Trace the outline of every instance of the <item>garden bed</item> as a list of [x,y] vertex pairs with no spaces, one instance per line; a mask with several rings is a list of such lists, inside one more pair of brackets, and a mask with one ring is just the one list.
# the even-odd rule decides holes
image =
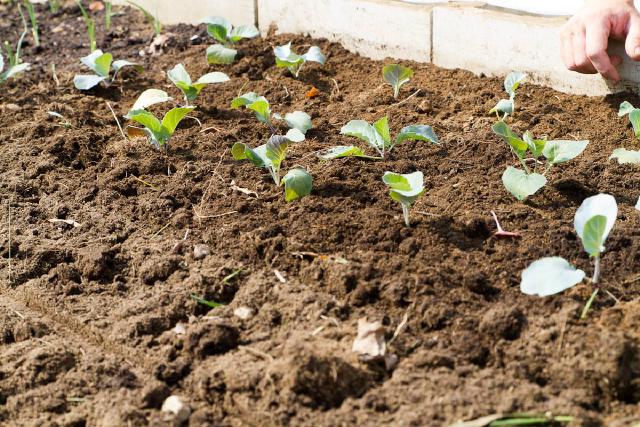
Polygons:
[[[564,95],[530,83],[521,86],[512,128],[556,139],[589,139],[591,143],[579,158],[549,173],[550,184],[523,204],[504,190],[500,178],[506,166],[518,164],[507,146],[490,131],[495,118],[486,114],[503,95],[502,80],[408,62],[416,76],[403,88],[399,104],[380,80],[383,63],[353,55],[335,43],[283,34],[241,42],[239,60],[228,66],[207,66],[204,49],[212,42],[204,27],[174,26],[164,30],[170,37],[161,56],[138,56],[154,37],[151,29],[136,11],[115,18],[110,33],[98,25],[98,45],[121,59],[136,60],[146,67],[143,74],[124,72],[112,86],[82,93],[73,87],[73,75],[84,70],[78,59],[88,53],[84,24],[76,7],[67,7],[55,15],[41,9],[42,48],[25,47],[24,61],[32,63],[32,71],[0,87],[0,190],[2,205],[0,316],[0,425],[171,425],[159,407],[170,393],[183,397],[192,410],[188,425],[443,425],[500,412],[546,412],[577,417],[573,425],[627,426],[639,421],[640,381],[638,278],[640,215],[634,208],[640,189],[638,168],[607,160],[615,147],[639,148],[627,121],[616,116],[621,101],[640,102],[634,94],[594,98]],[[601,294],[585,321],[578,317],[593,288],[585,283],[559,295],[542,299],[519,292],[520,273],[533,259],[561,255],[588,272],[592,268],[573,229],[573,215],[584,198],[601,191],[617,198],[621,212],[603,258],[602,286],[620,301]],[[266,96],[277,113],[298,110],[310,113],[314,124],[305,141],[290,148],[286,166],[302,165],[315,177],[312,195],[288,204],[265,171],[232,159],[229,148],[239,141],[255,146],[266,142],[270,131],[248,111],[229,108],[232,98],[250,90]],[[203,89],[193,119],[182,122],[166,153],[156,150],[143,139],[123,141],[107,102],[121,119],[144,89],[160,88],[181,99],[164,73],[181,61],[194,77],[214,70],[227,72],[232,81]],[[380,162],[351,158],[322,163],[313,153],[328,147],[356,142],[338,132],[349,119],[375,120],[387,115],[393,132],[415,122],[433,126],[441,145],[406,141]],[[407,323],[390,347],[400,360],[393,371],[359,361],[351,349],[359,317],[382,321],[390,337],[406,315]],[[404,227],[399,204],[391,200],[380,176],[387,170],[403,173],[424,171],[426,194],[412,209],[413,227]],[[308,65],[297,80],[275,66],[272,47],[293,40],[294,46],[319,45],[327,57],[327,66]],[[21,30],[13,9],[0,5],[0,40],[16,40]],[[522,233],[521,239],[494,238],[493,209],[506,229]],[[192,294],[226,305],[211,310],[193,301]],[[63,128],[46,112],[59,111],[74,127]],[[252,308],[253,315],[244,320],[233,314],[238,307]],[[193,248],[205,244],[211,253],[196,260]],[[315,98],[304,96],[314,85],[321,93]],[[184,324],[184,334],[175,333],[176,323]],[[59,86],[52,77],[51,64],[55,64]],[[50,219],[74,220],[78,227]]]

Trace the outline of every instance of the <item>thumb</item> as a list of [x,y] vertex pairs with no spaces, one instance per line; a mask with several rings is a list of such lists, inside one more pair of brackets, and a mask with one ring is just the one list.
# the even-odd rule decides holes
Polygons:
[[640,61],[640,15],[636,14],[631,16],[629,27],[625,44],[625,49],[628,56],[637,61]]

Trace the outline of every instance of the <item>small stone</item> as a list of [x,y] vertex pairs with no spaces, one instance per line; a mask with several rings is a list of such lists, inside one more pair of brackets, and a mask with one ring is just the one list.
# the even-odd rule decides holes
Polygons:
[[196,244],[194,247],[193,251],[193,255],[195,259],[200,259],[204,258],[211,253],[208,246],[204,244]]
[[180,322],[178,322],[172,330],[177,335],[182,335],[186,333],[186,328],[184,324]]
[[251,318],[254,314],[253,309],[250,308],[246,306],[242,306],[237,308],[234,310],[234,315],[242,320],[247,320]]
[[182,401],[179,396],[171,395],[163,402],[161,410],[163,412],[168,412],[174,414],[176,424],[184,423],[189,417],[191,413],[190,407],[184,403]]

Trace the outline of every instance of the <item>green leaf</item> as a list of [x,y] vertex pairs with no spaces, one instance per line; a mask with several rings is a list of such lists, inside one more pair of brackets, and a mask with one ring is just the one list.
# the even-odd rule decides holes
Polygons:
[[198,303],[206,306],[212,308],[216,308],[222,306],[224,306],[224,304],[215,302],[216,301],[209,301],[199,297],[195,294],[191,294],[191,298],[197,302]]
[[307,52],[302,57],[304,61],[305,62],[310,61],[319,63],[323,65],[325,64],[326,59],[322,52],[320,48],[316,46],[311,46]]
[[230,35],[230,40],[235,43],[243,39],[256,38],[259,34],[258,29],[253,25],[240,25],[242,26],[235,27],[232,31]]
[[629,119],[632,125],[634,132],[635,136],[640,139],[640,109],[634,109],[629,115]]
[[609,159],[617,159],[620,164],[640,164],[640,151],[630,150],[623,148],[619,148],[614,150]]
[[0,74],[4,69],[4,65],[5,67],[4,60],[4,59],[0,51]]
[[411,126],[404,127],[397,136],[396,140],[396,144],[400,143],[407,140],[413,140],[424,141],[436,144],[438,144],[438,138],[431,126],[423,125],[409,125]]
[[285,136],[288,139],[292,142],[301,142],[305,140],[305,136],[300,130],[293,128],[288,130]]
[[138,122],[151,131],[155,133],[160,133],[162,130],[162,123],[151,113],[147,111],[143,110],[133,110],[128,113],[128,119]]
[[589,142],[590,141],[575,141],[556,140],[552,141],[547,141],[542,154],[553,164],[557,164],[569,161],[580,155],[586,148]]
[[394,91],[394,99],[398,97],[401,86],[410,81],[414,74],[413,69],[397,64],[390,64],[383,67],[383,80],[390,85],[391,85]]
[[355,137],[365,141],[379,152],[383,156],[384,141],[383,138],[374,127],[365,121],[361,120],[352,120],[341,128],[341,134]]
[[12,77],[29,69],[30,65],[30,63],[22,63],[12,66],[10,66],[5,72],[0,74],[0,82],[5,81]]
[[180,64],[175,65],[172,69],[167,72],[167,76],[176,86],[180,83],[186,86],[192,86],[192,79],[183,65],[184,64],[178,63]]
[[[274,47],[274,54],[276,58],[276,65],[280,67],[286,67],[304,62],[304,58],[297,54],[291,50],[291,41],[285,45],[279,46]],[[277,63],[280,62],[280,64]]]
[[528,148],[528,144],[517,136],[509,127],[505,122],[499,121],[492,126],[493,132],[504,139],[512,148],[516,154],[519,158],[523,158]]
[[523,140],[527,143],[529,149],[533,155],[536,160],[540,156],[545,148],[547,141],[546,139],[541,139],[539,140],[534,138],[531,132],[527,131],[523,136]]
[[197,80],[196,85],[204,84],[205,85],[210,84],[214,84],[228,82],[230,79],[226,73],[220,72],[212,72],[206,74],[202,76]]
[[260,121],[269,125],[270,121],[270,117],[271,113],[269,102],[264,97],[260,97],[254,102],[246,106],[247,109],[254,111],[256,118]]
[[107,79],[107,77],[96,75],[74,75],[74,86],[79,90],[88,90],[94,87],[103,81]]
[[272,166],[276,172],[279,170],[282,162],[286,156],[286,151],[290,142],[289,139],[284,136],[278,135],[272,135],[269,139],[266,145],[266,156],[271,162]]
[[393,199],[402,202],[411,204],[424,192],[423,179],[423,173],[419,171],[409,174],[399,174],[391,172],[385,172],[382,179],[385,184],[390,187],[391,191],[390,194]]
[[150,106],[159,103],[167,102],[173,99],[168,96],[167,92],[161,90],[155,89],[147,89],[140,95],[134,104],[130,111],[145,109]]
[[231,107],[233,109],[237,108],[251,104],[261,98],[260,96],[253,92],[249,92],[242,95],[232,100]]
[[185,116],[195,109],[195,107],[176,107],[167,112],[164,117],[162,121],[162,126],[167,129],[167,130],[170,135],[174,133],[176,128]]
[[97,57],[95,61],[95,65],[93,69],[97,74],[108,78],[111,65],[113,59],[112,54],[108,53],[104,53],[104,54]]
[[316,155],[323,160],[330,160],[339,158],[352,157],[356,157],[368,159],[381,159],[381,157],[374,157],[366,155],[359,147],[351,146],[335,146],[321,152]]
[[[574,219],[574,225],[576,232],[583,242],[583,245],[590,256],[595,256],[604,250],[604,242],[608,236],[614,225],[617,218],[618,210],[616,201],[613,196],[606,194],[600,194],[586,198],[576,212]],[[601,220],[596,220],[592,223],[588,224],[593,218],[598,216],[605,217],[604,228],[602,226]],[[603,232],[600,234],[601,227]]]
[[518,72],[510,72],[506,77],[504,83],[504,87],[506,92],[512,97],[514,96],[516,91],[522,82],[526,78],[526,74]]
[[285,200],[288,202],[301,198],[311,193],[313,182],[313,178],[304,168],[293,168],[287,172],[287,173],[283,178],[285,189]]
[[290,128],[296,129],[306,135],[307,131],[313,127],[312,123],[311,118],[307,113],[300,111],[296,111],[292,113],[287,113],[284,117],[284,119]]
[[627,101],[624,101],[620,106],[618,114],[619,117],[622,117],[626,115],[631,113],[635,108],[632,104]]
[[378,135],[382,138],[382,144],[385,148],[391,146],[391,140],[390,131],[388,123],[388,118],[386,116],[376,121],[373,125],[373,128],[377,131]]
[[115,72],[119,72],[122,68],[127,67],[132,67],[136,70],[135,71],[140,73],[144,71],[144,69],[142,65],[126,60],[115,60],[117,61],[113,61],[112,66]]
[[222,17],[214,16],[203,19],[203,23],[207,24],[207,31],[212,38],[221,43],[226,43],[232,31],[232,25],[226,18]]
[[207,60],[209,64],[232,64],[235,60],[237,54],[237,50],[226,47],[222,45],[217,44],[207,47],[206,54]]
[[605,249],[603,245],[604,241],[604,234],[606,230],[607,218],[603,215],[596,215],[589,219],[584,226],[582,236],[582,241],[585,251],[591,256],[597,256]]
[[514,100],[512,99],[502,99],[496,104],[497,105],[488,112],[491,114],[498,112],[501,112],[505,114],[512,115],[513,115],[515,105],[514,104]]
[[502,175],[502,180],[505,187],[514,197],[521,201],[534,194],[548,182],[543,175],[535,173],[529,174],[513,167],[508,167]]
[[520,285],[520,291],[528,295],[536,295],[542,297],[553,295],[572,287],[581,282],[585,276],[585,272],[574,267],[564,259],[559,257],[547,257],[535,261],[526,269],[522,273],[522,277]]
[[80,58],[80,62],[89,68],[97,74],[104,77],[108,76],[110,64],[106,67],[106,73],[104,67],[104,61],[110,57],[104,57],[103,60],[102,68],[100,69],[96,62],[97,62],[98,58],[102,57],[105,55],[102,50],[98,49],[92,52],[88,55]]
[[247,159],[251,161],[256,167],[266,167],[272,163],[266,158],[265,153],[266,145],[261,146],[254,150],[245,144],[237,142],[233,145],[231,150],[233,158],[236,160],[242,160]]

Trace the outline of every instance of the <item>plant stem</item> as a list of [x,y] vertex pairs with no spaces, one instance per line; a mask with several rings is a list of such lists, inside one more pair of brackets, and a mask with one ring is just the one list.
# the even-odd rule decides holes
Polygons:
[[585,319],[600,289],[596,288],[590,297],[585,305],[581,314],[580,319]]
[[399,93],[400,87],[396,85],[395,87],[394,85],[394,99],[398,100],[397,99],[399,95]]
[[269,171],[277,187],[278,186],[280,185],[280,179],[278,171],[277,171],[272,167],[268,167]]
[[546,167],[545,170],[542,175],[545,176],[551,169],[553,165],[553,163],[549,163]]
[[409,208],[411,206],[407,205],[409,204],[403,203],[400,205],[402,206],[404,221],[407,227],[410,227]]
[[529,175],[531,172],[523,158],[519,156],[516,156],[519,158],[520,162],[522,165],[527,175]]
[[25,6],[29,15],[31,23],[35,46],[38,47],[40,46],[39,34],[38,23],[34,5],[28,0],[25,0]]
[[111,1],[106,1],[104,2],[105,6],[105,28],[108,32],[110,29],[111,25],[112,9],[112,5]]
[[596,254],[595,259],[594,273],[593,276],[592,281],[594,284],[598,283],[601,268],[600,267],[600,256]]

